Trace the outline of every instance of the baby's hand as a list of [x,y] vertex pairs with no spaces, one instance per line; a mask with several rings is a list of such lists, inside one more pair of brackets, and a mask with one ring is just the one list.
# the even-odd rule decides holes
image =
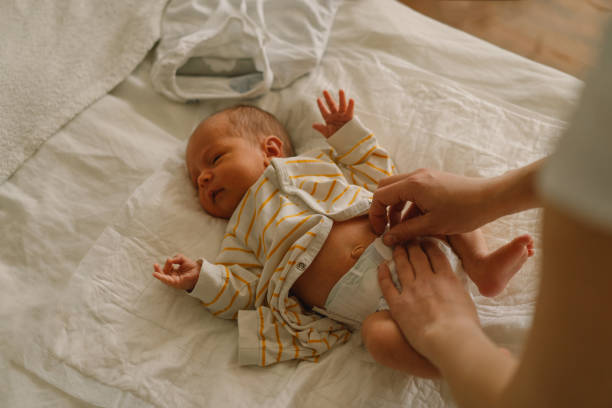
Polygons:
[[190,291],[194,288],[199,276],[201,265],[197,262],[195,262],[181,254],[180,254],[166,260],[163,271],[158,264],[154,264],[154,271],[153,276],[169,286],[179,289]]
[[353,117],[354,103],[353,99],[349,99],[348,106],[346,102],[344,91],[341,89],[339,92],[339,107],[337,107],[334,101],[331,97],[327,90],[323,92],[329,111],[324,105],[320,98],[317,98],[317,103],[325,123],[326,124],[314,123],[313,128],[321,133],[325,138],[329,138],[332,135],[345,124],[349,122]]

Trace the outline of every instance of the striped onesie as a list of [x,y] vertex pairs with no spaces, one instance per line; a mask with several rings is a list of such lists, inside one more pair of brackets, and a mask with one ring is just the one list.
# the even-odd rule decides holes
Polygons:
[[274,158],[256,183],[247,191],[228,222],[220,253],[214,264],[203,260],[198,282],[190,294],[200,300],[213,315],[238,320],[239,336],[239,361],[241,365],[255,364],[264,366],[291,359],[317,360],[320,355],[338,344],[346,343],[351,334],[344,325],[308,310],[290,292],[293,283],[309,266],[323,245],[334,221],[343,221],[368,213],[373,191],[381,178],[391,175],[393,171],[392,163],[386,151],[378,145],[373,135],[354,118],[326,140],[330,147],[287,158]]

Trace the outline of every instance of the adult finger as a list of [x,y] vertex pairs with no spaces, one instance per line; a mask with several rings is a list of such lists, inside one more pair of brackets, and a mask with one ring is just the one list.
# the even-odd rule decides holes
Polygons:
[[423,242],[423,247],[431,265],[433,272],[437,274],[450,276],[450,275],[454,276],[450,263],[447,257],[443,252],[437,243],[430,239],[428,239]]
[[379,188],[382,187],[395,183],[406,178],[410,177],[411,173],[401,173],[403,174],[398,174],[386,177],[379,180],[378,185]]
[[391,227],[384,236],[383,240],[386,245],[391,245],[421,236],[434,234],[438,232],[433,230],[432,225],[432,217],[430,212],[416,217],[407,219]]
[[399,186],[394,183],[379,188],[374,192],[369,212],[369,216],[370,222],[375,233],[380,234],[384,231],[388,221],[387,207],[395,208],[397,206],[403,206],[406,201],[403,197],[402,186]]
[[373,195],[373,201],[379,202],[387,206],[394,205],[401,202],[401,203],[412,202],[414,201],[414,187],[410,182],[410,180],[405,179],[401,179],[395,181],[395,182],[383,185],[380,184]]
[[402,213],[405,207],[405,203],[398,203],[388,208],[388,213],[389,223],[391,227],[398,224],[402,221]]
[[426,278],[434,273],[433,272],[427,256],[423,250],[419,242],[411,242],[408,246],[407,250],[409,261],[414,269],[415,273],[415,277],[418,279]]
[[402,221],[404,221],[408,219],[414,218],[418,216],[424,215],[423,211],[414,203],[411,203],[406,211],[402,217]]
[[388,221],[387,216],[387,206],[380,202],[373,200],[370,207],[368,214],[369,220],[373,230],[378,235],[382,234],[386,227]]
[[403,289],[404,288],[414,284],[416,277],[415,272],[409,260],[405,249],[400,244],[394,248],[393,255],[393,259],[395,264],[398,277]]
[[383,232],[387,222],[387,206],[395,207],[404,206],[408,201],[413,201],[410,183],[407,183],[407,178],[410,175],[394,175],[381,180],[377,189],[373,195],[372,202],[369,213],[370,222],[375,232],[380,235]]
[[390,271],[386,263],[384,262],[379,265],[378,270],[378,274],[379,284],[383,295],[385,299],[389,302],[396,298],[400,294],[398,290],[395,286],[392,280],[390,275]]

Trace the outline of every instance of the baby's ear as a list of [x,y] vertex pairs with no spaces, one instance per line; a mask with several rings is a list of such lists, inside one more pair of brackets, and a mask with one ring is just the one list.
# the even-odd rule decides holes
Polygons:
[[274,157],[283,157],[283,143],[281,139],[274,135],[267,135],[262,141],[262,145],[265,155],[268,160]]

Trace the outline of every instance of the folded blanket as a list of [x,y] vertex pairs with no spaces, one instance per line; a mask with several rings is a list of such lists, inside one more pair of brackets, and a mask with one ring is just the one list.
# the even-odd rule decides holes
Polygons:
[[4,181],[53,134],[91,103],[109,91],[130,74],[159,37],[161,15],[167,0],[155,0],[144,2],[133,0],[112,0],[100,2],[85,2],[78,0],[55,2],[37,2],[14,0],[0,2],[0,108],[0,184]]
[[155,60],[151,73],[152,82],[156,90],[171,99],[181,101],[222,98],[248,98],[258,96],[273,88],[284,88],[299,77],[311,71],[321,59],[335,14],[342,0],[294,0],[288,8],[286,0],[172,0],[168,7],[163,20],[161,41],[156,50]]

